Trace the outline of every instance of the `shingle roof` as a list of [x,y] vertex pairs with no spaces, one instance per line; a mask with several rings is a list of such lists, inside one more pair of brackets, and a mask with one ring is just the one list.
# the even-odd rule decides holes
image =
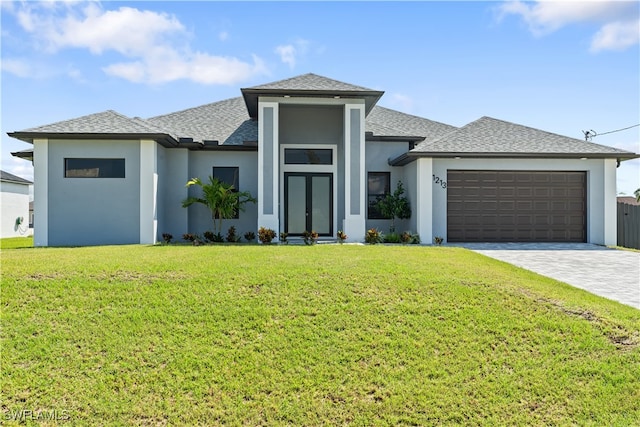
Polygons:
[[63,134],[92,135],[159,135],[164,134],[172,137],[171,132],[146,122],[139,118],[130,118],[112,110],[108,110],[103,112],[87,115],[72,119],[27,129],[17,132],[10,133],[10,135],[32,143],[33,138],[39,135]]
[[520,154],[593,155],[604,157],[611,157],[628,158],[635,157],[634,153],[577,139],[564,136],[517,124],[488,117],[483,117],[445,135],[425,140],[416,146],[411,153],[436,155],[445,153],[452,154]]
[[360,86],[350,84],[314,74],[310,73],[299,76],[248,88],[241,89],[250,117],[256,118],[258,115],[258,96],[315,97],[327,97],[354,98],[363,99],[365,102],[365,113],[368,114],[380,98],[385,93],[382,91],[378,91]]
[[430,139],[437,138],[457,129],[456,127],[416,116],[389,109],[384,107],[375,106],[366,119],[366,130],[371,131],[376,135],[386,136],[387,135],[401,136],[405,135],[420,136]]
[[191,138],[195,141],[217,141],[221,144],[228,145],[241,145],[245,142],[257,142],[258,138],[257,122],[250,119],[247,113],[242,97],[238,97],[176,112],[147,119],[147,122],[155,126],[170,128],[181,138]]
[[365,92],[374,92],[374,90],[321,76],[312,73],[308,73],[303,75],[297,76],[291,78],[265,84],[252,87],[245,89],[274,90],[311,91],[328,91]]
[[4,171],[0,171],[0,180],[22,184],[33,184],[33,182]]

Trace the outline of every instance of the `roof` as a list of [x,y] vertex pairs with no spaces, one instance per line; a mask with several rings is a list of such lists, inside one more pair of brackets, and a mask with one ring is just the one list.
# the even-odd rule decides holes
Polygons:
[[23,184],[28,185],[33,184],[33,182],[4,171],[0,171],[0,181],[10,182],[19,184]]
[[247,110],[252,118],[257,118],[258,114],[258,97],[263,96],[315,97],[336,98],[356,98],[365,100],[365,114],[368,114],[383,94],[384,92],[358,86],[321,76],[311,73],[306,74],[287,79],[248,88],[241,89],[246,104]]
[[[310,73],[291,78],[248,88],[241,89],[242,96],[145,119],[131,118],[111,110],[11,133],[10,136],[32,143],[35,138],[51,138],[137,139],[146,138],[153,139],[168,147],[180,147],[195,149],[256,150],[258,138],[257,108],[259,96],[343,98],[364,99],[366,115],[365,129],[367,141],[408,141],[413,149],[392,161],[394,165],[404,165],[419,157],[560,157],[573,158],[580,157],[628,159],[640,157],[633,153],[488,117],[483,117],[461,128],[378,106],[377,101],[385,93]],[[18,157],[32,160],[34,150],[23,150],[11,154]]]
[[640,205],[640,201],[635,197],[631,196],[618,196],[617,198],[617,202],[620,203],[638,206]]
[[471,123],[440,136],[426,140],[417,145],[404,159],[395,159],[394,164],[405,164],[409,162],[411,157],[427,156],[432,157],[470,156],[477,157],[481,156],[492,157],[520,157],[564,157],[571,158],[582,157],[627,159],[639,157],[636,154],[623,150],[560,135],[521,125],[488,117],[483,117]]
[[215,141],[219,144],[228,145],[243,145],[248,142],[258,142],[258,130],[257,123],[248,116],[242,97],[237,97],[184,110],[147,119],[148,124],[172,129],[179,138],[191,138],[195,141],[201,142],[208,141]]
[[175,137],[167,130],[158,126],[154,126],[139,118],[130,118],[112,110],[106,111],[28,129],[22,131],[9,133],[10,136],[32,143],[34,138],[42,137],[59,136],[70,138],[111,138],[115,136],[140,138],[147,137],[160,140],[172,145],[171,140],[175,143]]
[[421,139],[433,139],[447,134],[457,129],[456,127],[427,119],[393,110],[376,105],[366,119],[366,130],[371,132],[375,135],[385,136],[390,135],[406,135],[421,136]]

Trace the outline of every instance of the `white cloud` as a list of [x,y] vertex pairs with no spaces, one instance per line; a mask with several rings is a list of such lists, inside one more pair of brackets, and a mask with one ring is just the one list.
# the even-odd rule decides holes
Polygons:
[[2,71],[10,73],[15,75],[19,77],[30,77],[32,71],[30,66],[28,62],[22,60],[16,59],[3,59],[0,63],[0,67]]
[[599,30],[592,40],[591,51],[595,52],[603,50],[621,50],[638,43],[638,29],[639,21],[637,3],[624,1],[548,1],[524,2],[518,0],[501,3],[497,9],[499,21],[510,15],[520,16],[534,36],[539,37],[547,35],[565,26],[576,23],[588,22],[601,26]]
[[35,41],[46,51],[52,53],[64,49],[73,48],[86,49],[95,55],[111,52],[116,52],[129,59],[102,67],[105,73],[134,82],[156,84],[186,79],[205,84],[232,84],[266,72],[261,60],[254,56],[252,61],[244,61],[238,58],[218,56],[204,52],[192,52],[185,41],[188,34],[183,24],[173,15],[138,9],[124,6],[114,10],[105,10],[97,3],[77,3],[69,2],[63,5],[24,2],[15,14],[19,24],[26,32],[31,33]]
[[279,55],[282,62],[289,65],[289,67],[293,69],[296,64],[296,49],[293,45],[289,44],[290,45],[281,45],[276,47],[275,52]]
[[414,105],[414,100],[409,96],[403,94],[397,93],[393,93],[395,94],[391,94],[391,101],[394,106],[405,112],[409,112],[413,111]]
[[595,35],[592,40],[591,47],[591,52],[598,52],[604,50],[623,50],[640,42],[640,20],[624,22],[615,22],[604,25]]
[[295,68],[299,57],[306,54],[308,50],[310,43],[309,41],[304,39],[298,38],[292,43],[284,45],[280,45],[275,48],[275,53],[279,55],[282,62],[289,65],[291,69]]

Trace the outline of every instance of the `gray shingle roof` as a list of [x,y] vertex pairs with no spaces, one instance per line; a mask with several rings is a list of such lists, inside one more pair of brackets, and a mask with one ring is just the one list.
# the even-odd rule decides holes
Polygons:
[[384,93],[383,91],[378,91],[347,83],[310,73],[306,74],[287,79],[248,88],[241,89],[247,108],[249,115],[254,118],[258,116],[258,96],[265,96],[313,97],[327,97],[354,98],[363,99],[365,102],[365,111],[367,115]]
[[615,157],[624,158],[635,157],[634,153],[552,133],[537,129],[488,117],[483,117],[475,121],[450,132],[443,136],[428,139],[418,144],[410,153],[419,154],[431,154],[435,155],[447,153],[452,154],[514,154],[519,155],[527,154],[554,155],[597,155],[603,157]]
[[252,87],[246,89],[275,90],[325,91],[368,92],[374,92],[374,90],[321,76],[310,73],[290,78]]
[[457,129],[456,127],[416,116],[389,109],[384,107],[376,106],[371,111],[366,120],[366,131],[372,131],[375,135],[388,136],[386,135],[401,136],[405,135],[420,136],[430,139],[437,138]]
[[17,132],[10,133],[10,135],[32,143],[33,138],[39,135],[63,134],[90,135],[159,135],[163,134],[174,137],[171,132],[166,129],[155,126],[139,118],[130,118],[112,110],[108,110],[103,112],[87,115],[72,119],[27,129]]
[[17,183],[22,184],[33,184],[33,182],[4,171],[0,170],[0,181],[5,181]]
[[104,134],[113,133],[141,133],[145,134],[152,133],[162,133],[157,130],[140,119],[133,119],[111,110],[88,115],[33,128],[27,129],[21,132],[30,133],[98,133]]
[[238,97],[176,112],[147,119],[147,122],[153,125],[171,129],[181,138],[191,138],[195,141],[202,142],[206,140],[217,141],[221,144],[230,145],[242,145],[245,141],[252,142],[258,140],[258,133],[257,122],[250,119],[247,113],[242,97]]

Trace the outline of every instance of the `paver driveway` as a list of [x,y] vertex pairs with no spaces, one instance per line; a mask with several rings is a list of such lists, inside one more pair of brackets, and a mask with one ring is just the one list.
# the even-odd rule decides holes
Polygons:
[[514,243],[470,243],[458,245],[490,257],[495,258],[558,280],[593,293],[640,309],[640,253],[636,252],[612,249],[592,244]]

